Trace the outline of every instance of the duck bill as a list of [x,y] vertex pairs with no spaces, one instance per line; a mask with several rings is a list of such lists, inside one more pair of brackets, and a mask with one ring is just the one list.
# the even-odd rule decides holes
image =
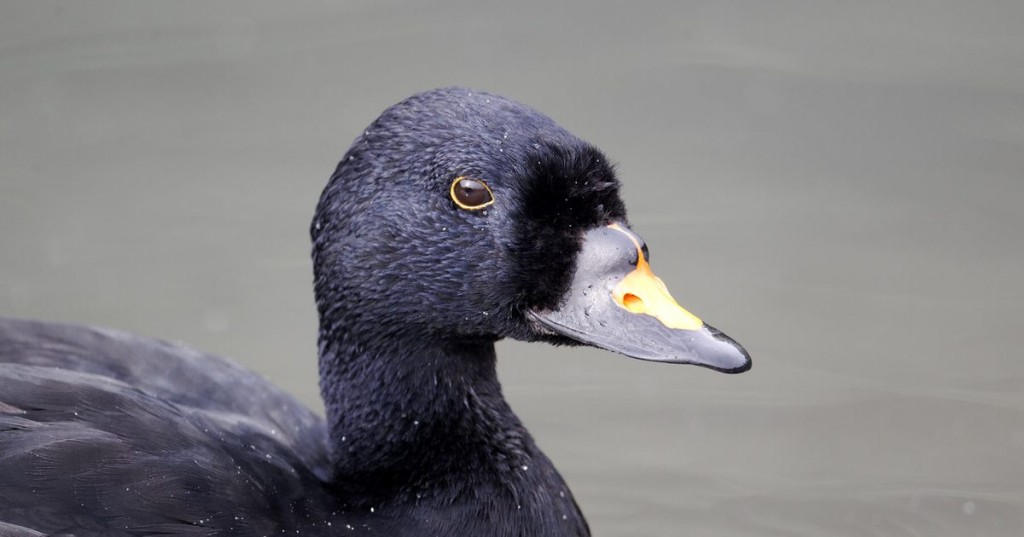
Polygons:
[[738,373],[750,369],[751,361],[747,352],[736,342],[683,308],[674,300],[664,284],[649,268],[646,248],[641,238],[623,225],[617,223],[587,232],[577,259],[576,269],[569,291],[557,309],[530,312],[530,317],[544,329],[580,342],[620,353],[638,359],[671,363],[693,364],[728,373]]

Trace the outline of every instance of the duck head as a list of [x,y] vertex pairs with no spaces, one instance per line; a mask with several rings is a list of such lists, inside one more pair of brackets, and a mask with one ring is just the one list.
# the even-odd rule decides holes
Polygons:
[[322,196],[312,227],[316,292],[323,337],[343,337],[347,326],[369,327],[392,338],[407,335],[437,341],[492,341],[506,336],[527,341],[593,345],[644,360],[694,364],[733,374],[750,369],[750,358],[740,345],[681,307],[650,269],[647,245],[630,227],[613,167],[599,150],[567,132],[547,117],[523,105],[494,95],[455,87],[420,93],[386,110],[355,142],[338,166]]

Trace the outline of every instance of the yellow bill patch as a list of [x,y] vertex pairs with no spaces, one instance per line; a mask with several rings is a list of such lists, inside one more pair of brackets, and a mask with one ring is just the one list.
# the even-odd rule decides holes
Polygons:
[[703,321],[679,305],[670,294],[662,280],[652,272],[639,243],[634,236],[616,224],[612,224],[608,227],[627,235],[633,243],[637,250],[638,259],[636,268],[620,280],[612,292],[614,300],[622,307],[633,313],[653,316],[668,328],[688,330],[698,330],[702,328]]

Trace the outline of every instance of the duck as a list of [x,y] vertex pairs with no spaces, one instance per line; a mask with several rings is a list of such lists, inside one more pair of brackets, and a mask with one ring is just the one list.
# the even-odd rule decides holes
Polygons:
[[319,315],[318,360],[323,417],[263,377],[231,361],[184,346],[101,328],[10,318],[0,319],[0,536],[271,535],[484,536],[588,536],[591,531],[567,484],[506,402],[497,376],[495,342],[503,338],[560,345],[590,345],[642,360],[701,366],[729,374],[749,370],[751,358],[741,345],[679,305],[650,267],[648,245],[630,228],[615,169],[602,152],[528,106],[490,93],[452,86],[418,93],[388,108],[359,135],[337,165],[321,195],[310,228],[315,303]]

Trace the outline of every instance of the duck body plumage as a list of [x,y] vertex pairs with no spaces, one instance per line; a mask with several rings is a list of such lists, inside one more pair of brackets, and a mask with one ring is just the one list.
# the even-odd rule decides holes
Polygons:
[[20,320],[0,320],[0,395],[0,521],[51,534],[94,535],[213,534],[261,535],[340,522],[327,517],[341,508],[328,493],[325,478],[329,473],[323,420],[258,375],[231,362],[184,347],[109,330]]
[[[420,93],[386,110],[349,148],[323,191],[311,227],[315,297],[320,319],[318,348],[323,419],[258,375],[229,361],[181,346],[107,330],[32,321],[0,319],[0,535],[344,535],[516,537],[588,536],[590,529],[566,484],[505,401],[496,375],[495,341],[504,337],[561,344],[591,344],[643,359],[696,364],[727,372],[745,371],[751,364],[742,347],[679,307],[647,267],[644,241],[629,230],[614,171],[600,152],[531,108],[494,95],[456,87]],[[465,178],[488,201],[475,208],[459,201],[455,187]]]
[[[497,535],[491,525],[513,529],[516,516],[509,512],[507,520],[495,520],[497,504],[460,505],[464,497],[452,493],[440,508],[427,504],[396,506],[385,499],[372,501],[365,495],[348,502],[344,490],[333,484],[324,420],[263,377],[222,358],[179,345],[106,329],[14,319],[0,319],[0,384],[3,397],[0,418],[0,535],[121,535],[335,535],[344,530],[370,535]],[[585,525],[574,503],[567,503],[561,515]],[[460,487],[484,498],[491,492],[470,480]],[[184,392],[174,379],[188,379],[189,390]],[[425,501],[427,492],[412,494]],[[564,501],[568,488],[558,491]]]

